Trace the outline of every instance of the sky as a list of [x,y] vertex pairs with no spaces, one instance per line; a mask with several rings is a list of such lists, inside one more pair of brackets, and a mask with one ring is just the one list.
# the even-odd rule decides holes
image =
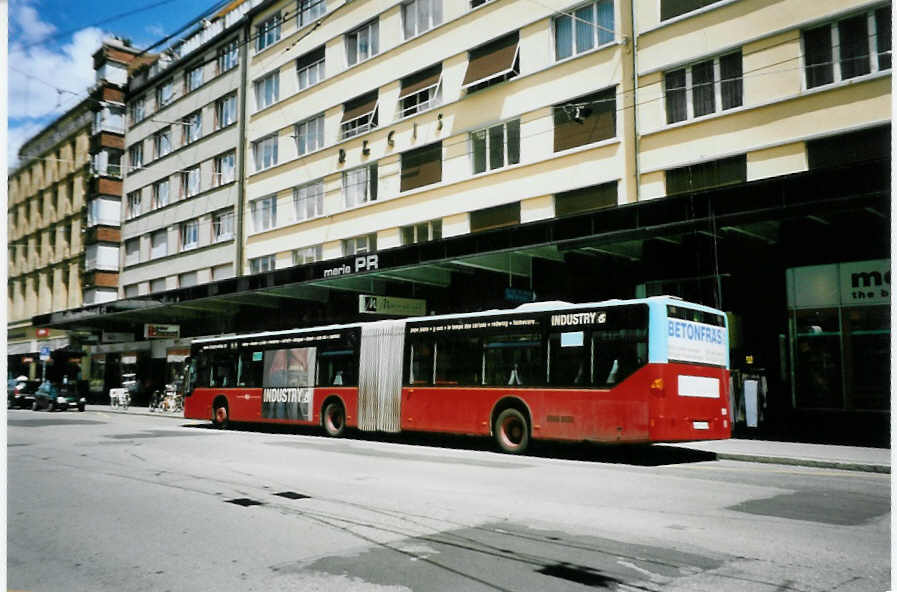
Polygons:
[[87,89],[96,82],[91,56],[101,45],[103,39],[112,35],[130,39],[133,46],[141,49],[150,46],[202,14],[216,4],[216,0],[128,0],[116,2],[108,0],[8,0],[8,134],[7,141],[8,167],[16,167],[18,151],[22,144],[87,96]]

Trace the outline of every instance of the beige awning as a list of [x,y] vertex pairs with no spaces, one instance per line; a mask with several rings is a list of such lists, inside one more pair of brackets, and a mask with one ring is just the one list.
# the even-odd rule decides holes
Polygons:
[[515,31],[513,34],[503,37],[484,46],[471,51],[467,71],[462,86],[465,88],[508,73],[513,69],[517,57],[519,36]]
[[344,114],[341,123],[345,123],[359,118],[368,115],[374,111],[376,107],[378,99],[378,95],[376,91],[344,103]]
[[401,99],[431,87],[437,86],[441,77],[442,69],[441,64],[437,66],[411,75],[402,80],[402,87],[399,98]]

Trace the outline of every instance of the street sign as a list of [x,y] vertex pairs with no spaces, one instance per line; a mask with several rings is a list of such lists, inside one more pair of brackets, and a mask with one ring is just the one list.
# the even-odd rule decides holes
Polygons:
[[505,290],[504,297],[506,301],[514,303],[526,303],[535,301],[535,293],[529,290],[514,288],[506,288]]
[[50,348],[47,346],[42,346],[39,351],[40,359],[42,361],[46,361],[50,359]]
[[417,299],[371,295],[359,295],[359,313],[404,316],[422,316],[426,314],[426,301],[423,299]]
[[180,326],[175,324],[144,324],[144,338],[153,339],[159,339],[180,338]]

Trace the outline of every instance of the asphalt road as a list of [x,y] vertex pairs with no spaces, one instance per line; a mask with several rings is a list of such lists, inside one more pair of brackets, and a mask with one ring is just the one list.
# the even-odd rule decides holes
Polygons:
[[696,453],[664,447],[629,449],[576,446],[542,446],[524,458],[497,454],[488,440],[392,437],[329,439],[312,430],[251,428],[217,431],[200,422],[94,411],[55,413],[8,410],[7,587],[14,590],[217,591],[233,590],[362,591],[660,590],[669,591],[882,591],[890,589],[890,475],[710,460]]

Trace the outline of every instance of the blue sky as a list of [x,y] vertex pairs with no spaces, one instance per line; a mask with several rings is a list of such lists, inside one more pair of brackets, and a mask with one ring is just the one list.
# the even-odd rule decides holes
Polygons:
[[[144,48],[160,40],[216,4],[218,0],[130,0],[115,2],[103,0],[10,0],[8,6],[9,19],[8,102],[8,166],[15,166],[19,147],[57,117],[86,97],[88,88],[95,82],[91,56],[100,46],[104,37],[115,35],[130,39],[135,47]],[[133,14],[114,18],[125,13]]]

